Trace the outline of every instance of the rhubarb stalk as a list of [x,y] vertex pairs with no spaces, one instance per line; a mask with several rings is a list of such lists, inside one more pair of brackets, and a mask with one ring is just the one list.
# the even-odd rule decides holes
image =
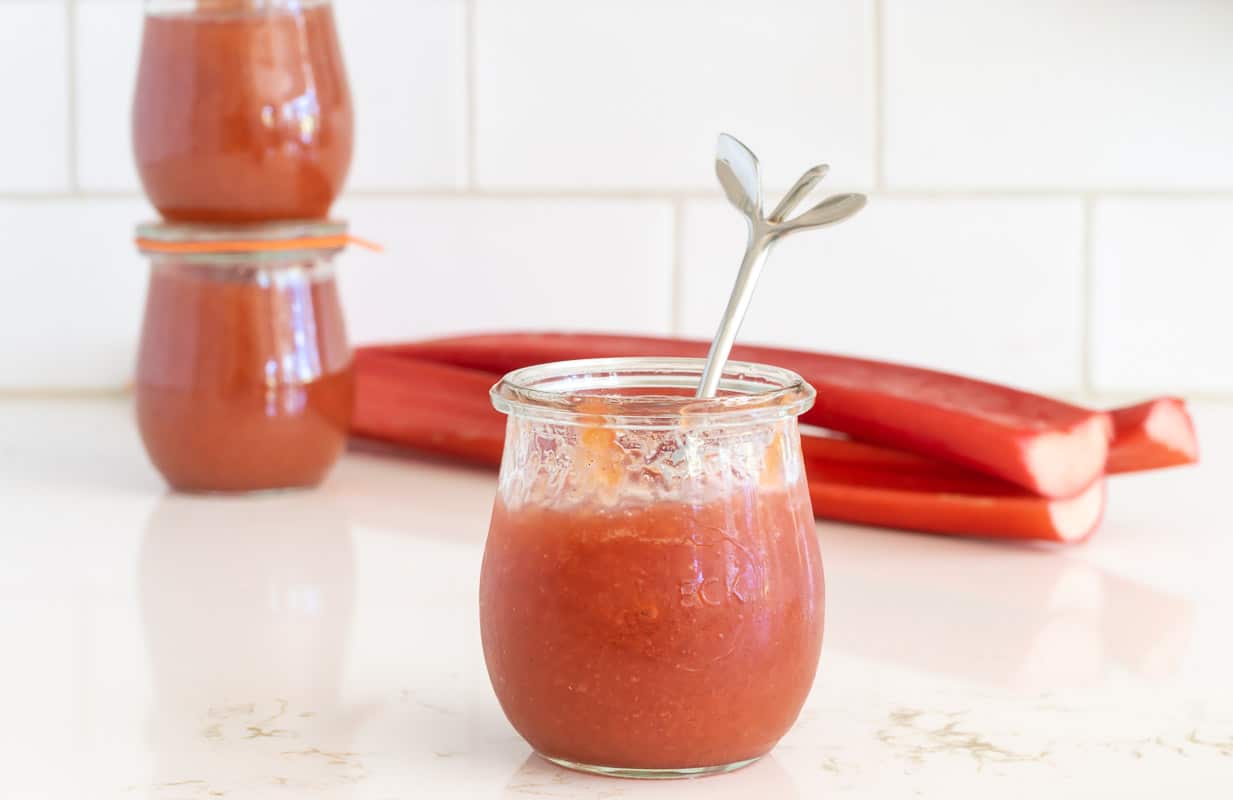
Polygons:
[[[740,345],[731,352],[734,359],[772,364],[794,370],[815,387],[818,397],[814,407],[802,417],[802,422],[840,431],[857,438],[953,463],[996,476],[1047,497],[1073,497],[1103,476],[1113,424],[1106,414],[1011,388],[946,373],[884,362],[778,348]],[[624,356],[705,356],[708,345],[704,342],[662,338],[587,334],[514,333],[467,336],[383,347],[382,351],[499,373],[538,363],[570,359]]]
[[1111,474],[1148,470],[1193,463],[1198,460],[1198,443],[1193,424],[1182,400],[1175,398],[1160,398],[1133,406],[1114,410],[1111,415],[1115,428],[1115,440],[1110,452],[1106,471]]
[[[1103,480],[1069,500],[1048,500],[999,480],[913,455],[859,442],[806,436],[804,449],[807,477],[817,517],[938,533],[1069,542],[1085,538],[1098,524],[1104,500]],[[357,400],[353,434],[487,465],[500,464],[505,421],[490,405],[487,391],[499,376],[495,373],[423,361],[371,349],[356,354]]]

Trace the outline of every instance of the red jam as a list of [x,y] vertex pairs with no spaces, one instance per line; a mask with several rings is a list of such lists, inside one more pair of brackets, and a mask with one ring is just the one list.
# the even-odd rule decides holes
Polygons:
[[147,13],[133,115],[135,157],[147,197],[167,220],[208,222],[242,222],[324,218],[343,184],[351,160],[353,132],[352,103],[330,3],[257,3],[252,0],[201,0],[195,10]]
[[232,269],[162,257],[156,261],[149,286],[138,366],[136,400],[139,429],[150,458],[172,487],[183,490],[242,492],[316,485],[322,480],[343,449],[353,408],[354,378],[337,289],[332,273],[324,277],[287,272]]
[[794,722],[814,680],[823,635],[823,580],[811,508],[804,483],[769,490],[755,485],[703,504],[661,503],[558,509],[539,505],[510,509],[499,498],[493,514],[483,569],[480,599],[484,652],[496,694],[513,726],[539,753],[576,764],[647,770],[736,764],[766,754]]

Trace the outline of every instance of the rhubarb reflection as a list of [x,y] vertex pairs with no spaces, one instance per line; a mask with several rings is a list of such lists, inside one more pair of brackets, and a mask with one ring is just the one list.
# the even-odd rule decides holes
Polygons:
[[1180,668],[1193,626],[1193,608],[1188,600],[1091,565],[1060,549],[913,534],[820,523],[821,544],[828,567],[828,648],[924,672],[946,675],[987,685],[1043,691],[1095,686],[1117,672],[1129,673],[1149,682],[1168,678]]

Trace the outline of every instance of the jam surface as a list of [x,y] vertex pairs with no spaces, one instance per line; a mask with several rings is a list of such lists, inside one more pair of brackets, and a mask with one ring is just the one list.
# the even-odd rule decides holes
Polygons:
[[812,514],[804,483],[768,491],[754,486],[699,504],[655,502],[600,508],[508,507],[497,498],[482,570],[480,601],[484,653],[496,694],[513,726],[541,754],[582,764],[632,769],[675,769],[730,764],[766,754],[795,721],[815,676],[823,632],[823,578]]
[[331,5],[323,4],[296,9],[256,9],[240,1],[207,5],[207,10],[147,15],[133,113],[135,157],[144,187],[153,205],[169,220],[208,222],[248,222],[278,219],[324,218],[343,184],[351,160],[353,131],[352,104]]

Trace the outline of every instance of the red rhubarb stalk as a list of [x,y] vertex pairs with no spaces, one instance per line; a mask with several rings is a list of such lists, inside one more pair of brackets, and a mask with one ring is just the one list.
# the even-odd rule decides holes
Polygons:
[[1110,413],[1115,427],[1115,440],[1110,452],[1106,471],[1111,474],[1148,470],[1193,463],[1198,460],[1198,444],[1193,424],[1182,400],[1175,398],[1160,398],[1133,406],[1117,409]]
[[856,467],[868,467],[897,472],[934,475],[941,474],[965,475],[980,474],[958,466],[926,457],[865,442],[856,441],[806,427],[802,432],[802,451],[806,460],[816,459],[829,462],[850,464]]
[[[801,418],[803,422],[847,433],[852,437],[946,461],[994,475],[1048,497],[1073,497],[1103,475],[1112,428],[1108,415],[1016,389],[931,370],[871,360],[777,348],[739,345],[732,352],[735,359],[773,364],[796,371],[818,390],[816,405]],[[705,356],[708,343],[664,338],[585,334],[514,333],[467,336],[383,347],[383,351],[499,373],[546,361],[618,356]]]
[[[1116,430],[1106,465],[1107,475],[1159,469],[1194,463],[1198,461],[1198,446],[1194,428],[1183,401],[1175,398],[1160,398],[1129,407],[1115,409],[1108,412],[1115,423]],[[930,474],[963,474],[970,471],[949,463],[886,447],[806,430],[802,436],[803,451],[808,459],[811,455],[829,460],[869,465],[896,471]]]
[[[1075,541],[1088,535],[1098,523],[1103,502],[1103,481],[1071,500],[1046,500],[999,480],[912,455],[858,442],[805,436],[806,470],[817,517],[932,532],[1007,538]],[[369,350],[356,354],[357,398],[353,434],[482,464],[499,465],[504,437],[504,418],[491,407],[487,390],[499,377],[494,373],[428,362]]]
[[355,435],[393,443],[480,464],[499,465],[504,441],[506,419],[492,407],[488,392],[498,376],[473,370],[360,350],[355,356],[356,400],[351,432]]
[[1105,483],[1101,479],[1072,499],[1047,499],[996,478],[928,458],[875,445],[835,437],[804,434],[801,441],[815,514],[828,518],[871,525],[951,534],[1074,542],[1088,537],[1100,523],[1105,503]]
[[930,474],[867,466],[854,467],[851,461],[833,462],[807,458],[806,469],[815,516],[855,523],[928,532],[996,538],[1076,542],[1086,538],[1098,527],[1105,506],[1105,481],[1099,480],[1071,499],[1046,499],[1016,486],[978,473],[954,474]]

